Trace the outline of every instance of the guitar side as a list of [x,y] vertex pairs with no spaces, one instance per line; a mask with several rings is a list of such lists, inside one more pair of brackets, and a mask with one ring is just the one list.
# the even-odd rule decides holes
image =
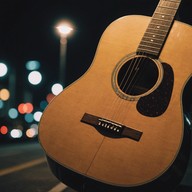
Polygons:
[[[105,31],[99,43],[95,57],[91,66],[87,72],[78,80],[68,87],[49,104],[42,117],[39,128],[39,140],[48,157],[48,161],[53,172],[58,178],[72,187],[80,191],[84,187],[89,191],[105,191],[142,191],[146,185],[148,191],[158,191],[161,187],[164,180],[168,177],[167,182],[172,184],[179,181],[182,177],[187,164],[189,149],[189,138],[188,127],[185,122],[184,115],[182,98],[184,89],[192,75],[191,56],[192,47],[188,42],[192,40],[191,26],[175,21],[168,38],[162,51],[160,56],[160,60],[170,65],[173,70],[174,76],[174,84],[171,98],[167,110],[161,115],[157,117],[148,117],[140,114],[136,107],[138,101],[128,101],[120,98],[115,92],[112,86],[111,80],[114,68],[121,59],[129,54],[135,53],[143,35],[150,21],[150,17],[140,16],[125,16],[113,22]],[[85,113],[94,114],[94,115],[122,123],[143,133],[141,138],[138,142],[128,138],[115,138],[107,137],[99,132],[93,126],[80,122]],[[177,168],[182,172],[177,175]],[[186,157],[181,160],[180,156]]]

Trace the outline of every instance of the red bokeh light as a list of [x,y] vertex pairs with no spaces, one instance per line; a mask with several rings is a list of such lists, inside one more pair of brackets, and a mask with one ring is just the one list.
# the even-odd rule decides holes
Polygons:
[[4,135],[8,133],[8,128],[6,126],[2,126],[0,129],[1,134],[3,134]]

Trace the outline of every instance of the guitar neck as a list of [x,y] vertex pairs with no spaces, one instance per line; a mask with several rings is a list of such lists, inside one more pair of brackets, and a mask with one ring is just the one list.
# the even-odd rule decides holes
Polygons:
[[158,58],[165,42],[167,37],[170,30],[176,14],[181,2],[181,0],[160,0],[160,1],[154,13],[146,31],[141,41],[137,50],[138,55],[139,54],[145,54],[153,56],[156,58]]

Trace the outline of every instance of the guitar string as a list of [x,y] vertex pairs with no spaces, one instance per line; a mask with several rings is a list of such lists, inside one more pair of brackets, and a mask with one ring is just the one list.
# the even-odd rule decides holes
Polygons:
[[[129,79],[131,76],[131,75],[134,71],[134,66],[138,59],[139,58],[134,57],[131,61],[132,62],[128,64],[129,66],[126,72],[126,74],[123,79],[119,86],[119,89],[121,86],[122,88],[121,90],[123,91],[124,87],[125,89],[126,83]],[[120,98],[119,98],[119,95],[118,97],[119,99],[117,101],[120,101],[117,104],[118,107],[116,108],[116,112],[113,117],[114,117],[120,121],[121,123],[123,118],[124,119],[121,114],[122,114],[122,108],[123,110],[122,106],[125,106],[122,104],[127,103],[127,100]],[[125,79],[125,83],[123,84],[123,82]],[[120,119],[121,116],[121,121]],[[127,75],[128,73],[128,77]],[[123,85],[123,88],[122,86]]]
[[[116,95],[115,99],[113,100],[112,101],[111,106],[110,104],[111,109],[115,109],[116,110],[111,113],[111,110],[110,112],[111,116],[110,114],[110,119],[115,119],[119,122],[123,121],[119,118],[123,116],[121,114],[123,103],[128,101],[127,100],[123,99],[120,97]],[[133,69],[134,67],[141,58],[140,57],[134,56],[129,65],[128,69],[127,69],[125,74],[121,82],[120,81],[120,86],[124,85],[123,84],[123,82],[126,78],[127,79],[131,77],[130,71],[130,69],[132,74],[134,70]],[[108,114],[108,110],[106,110],[104,114]],[[125,77],[128,75],[128,78]]]
[[[138,66],[142,65],[143,61],[144,61],[144,57],[138,57],[139,59],[139,61],[135,61],[134,65],[133,63],[132,71],[130,71],[130,74],[126,79],[126,80],[122,89],[123,92],[126,93],[129,91],[127,90],[131,87],[131,83],[133,88],[132,80],[133,82],[135,77],[139,71],[140,68]],[[131,73],[133,73],[133,75],[132,79],[128,79],[131,78],[132,74]],[[135,70],[135,74],[134,72]],[[131,90],[130,91],[131,93]]]
[[[131,61],[130,65],[132,65],[132,70],[131,70],[129,75],[126,79],[126,81],[123,87],[122,91],[131,96],[132,98],[131,91],[134,87],[134,84],[137,82],[132,83],[135,77],[138,73],[139,69],[138,65],[142,65],[144,58],[143,57],[139,57],[143,55],[138,56],[134,56],[136,57]],[[117,105],[118,107],[116,111],[116,112],[113,117],[116,117],[114,118],[119,119],[120,122],[124,122],[126,117],[129,117],[127,116],[129,109],[129,108],[134,101],[127,100],[125,99],[120,98],[118,99],[119,103]],[[128,90],[129,88],[129,93],[126,93]],[[138,69],[138,70],[134,70],[134,69]],[[123,89],[127,88],[126,89],[126,90]],[[126,108],[125,106],[126,103]],[[123,114],[125,115],[122,115]]]
[[[131,78],[132,74],[134,71],[134,67],[135,65],[138,61],[139,57],[137,57],[136,55],[132,58],[131,63],[127,64],[129,65],[123,78],[120,83],[119,88],[122,87],[121,90],[123,91],[124,87],[125,89],[126,83],[127,81]],[[124,106],[124,103],[127,103],[127,100],[120,98],[122,97],[117,96],[115,101],[114,102],[114,103],[116,107],[115,106],[115,111],[112,115],[112,119],[116,119],[120,122],[123,121],[119,118],[121,117],[122,119],[122,106]],[[123,81],[125,80],[125,82],[123,85]]]
[[[141,53],[143,54],[140,54],[141,58],[138,63],[136,67],[137,68],[139,69],[134,73],[134,76],[133,76],[131,81],[133,81],[133,83],[131,82],[129,83],[125,92],[127,92],[129,88],[129,92],[131,96],[133,93],[131,95],[132,89],[133,89],[137,88],[134,86],[137,85],[137,81],[138,82],[142,79],[140,79],[144,73],[145,75],[146,73],[145,68],[146,66],[144,62],[146,62],[147,57],[145,57],[145,53]],[[139,97],[139,95],[147,93],[153,86],[149,88],[148,88],[143,92],[135,95],[135,96]],[[129,103],[134,102],[135,102],[134,108],[136,109],[136,105],[138,101],[138,98],[137,99],[133,101],[129,101]],[[128,114],[128,109],[124,107],[123,109],[124,109],[123,113],[121,114]],[[124,117],[122,121],[124,123],[126,120]],[[155,84],[157,81],[156,79]],[[144,88],[146,87],[141,87]]]

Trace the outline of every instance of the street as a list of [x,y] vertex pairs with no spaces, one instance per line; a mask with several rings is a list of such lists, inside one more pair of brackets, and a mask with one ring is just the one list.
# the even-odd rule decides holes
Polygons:
[[37,142],[35,143],[30,143],[10,144],[1,146],[0,151],[0,191],[5,192],[59,192],[63,191],[68,192],[74,192],[74,190],[68,188],[57,180],[50,171],[46,162],[45,156],[43,150]]
[[[57,178],[52,174],[46,162],[45,155],[41,147],[37,141],[32,143],[22,143],[2,145],[0,148],[0,191],[5,192],[76,192],[65,185],[59,182]],[[192,192],[192,158],[190,158],[189,166],[187,170],[186,174],[181,184],[176,192]]]

